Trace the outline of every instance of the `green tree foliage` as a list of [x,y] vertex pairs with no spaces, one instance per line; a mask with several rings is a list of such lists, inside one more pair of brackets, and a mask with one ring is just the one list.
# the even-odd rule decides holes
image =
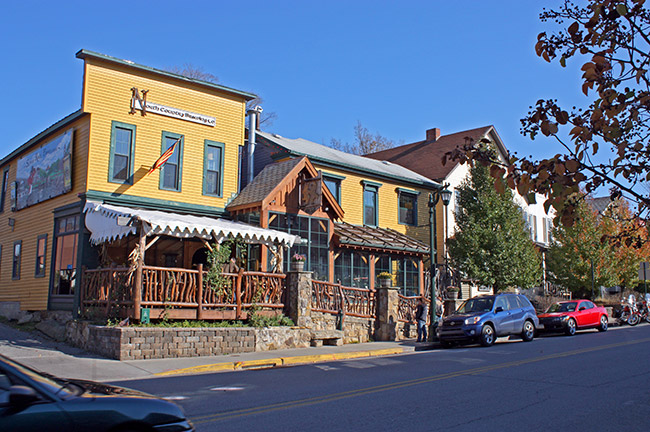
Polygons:
[[547,269],[550,282],[556,285],[569,290],[579,297],[589,296],[591,292],[591,266],[593,262],[595,287],[603,286],[608,287],[617,285],[618,280],[614,270],[615,254],[609,243],[600,241],[604,226],[599,223],[597,212],[590,208],[586,202],[580,201],[576,208],[573,225],[560,225],[553,230],[554,241],[547,254]]
[[[530,192],[537,192],[547,196],[545,207],[553,206],[565,225],[571,224],[583,192],[591,193],[604,185],[612,186],[611,197],[615,199],[622,195],[636,203],[636,215],[647,220],[650,212],[650,193],[641,186],[650,180],[650,13],[643,0],[585,0],[577,4],[569,0],[565,0],[556,10],[543,10],[540,16],[541,21],[558,24],[561,30],[552,34],[540,33],[535,48],[536,54],[548,62],[557,61],[561,67],[579,68],[582,72],[582,89],[587,101],[584,107],[561,107],[556,99],[538,100],[522,120],[522,134],[533,139],[543,136],[555,139],[564,147],[565,151],[547,159],[537,160],[514,156],[505,163],[490,159],[490,155],[471,142],[446,156],[466,162],[472,160],[490,161],[500,167],[492,172],[493,176],[524,196]],[[603,162],[604,157],[593,157],[605,154],[609,160]]]
[[[623,200],[615,200],[602,215],[581,200],[575,211],[574,223],[569,226],[561,225],[554,229],[554,244],[550,247],[547,257],[547,267],[550,281],[557,285],[570,290],[578,297],[590,296],[592,283],[591,264],[593,263],[595,287],[621,286],[625,288],[633,288],[639,283],[638,278],[639,263],[650,258],[650,247],[647,241],[647,230],[637,221],[630,217],[631,212],[628,203]],[[628,233],[627,238],[637,238],[632,244],[620,241],[618,234],[622,232]]]
[[529,236],[520,210],[513,200],[512,192],[508,189],[498,193],[494,186],[494,179],[490,176],[488,167],[476,162],[470,171],[470,177],[459,187],[459,213],[456,218],[458,231],[448,242],[450,256],[453,265],[461,271],[463,275],[475,280],[484,285],[491,286],[497,291],[512,287],[530,288],[538,284],[541,276],[541,262],[539,254]]

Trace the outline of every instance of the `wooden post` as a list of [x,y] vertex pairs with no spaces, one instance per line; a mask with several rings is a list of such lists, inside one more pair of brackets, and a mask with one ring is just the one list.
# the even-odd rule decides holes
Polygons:
[[111,302],[111,297],[113,289],[114,281],[114,264],[111,264],[109,271],[108,288],[107,286],[106,295],[106,309],[105,314],[106,318],[109,318]]
[[236,319],[242,319],[242,309],[241,290],[243,275],[243,269],[240,269],[237,276],[236,283],[235,291],[236,301]]
[[144,231],[144,222],[141,222],[139,232],[139,244],[138,242],[139,253],[137,259],[137,263],[135,279],[133,290],[134,319],[139,321],[140,319],[142,292],[143,272],[144,256],[146,245],[146,234]]
[[203,316],[203,264],[199,263],[198,265],[197,288],[197,297],[198,295],[197,301],[198,305],[197,316],[197,320],[202,320]]
[[79,296],[79,302],[78,309],[77,313],[82,316],[84,315],[83,306],[83,304],[85,296],[84,296],[86,288],[84,285],[85,281],[85,273],[87,269],[87,267],[82,265],[81,269],[81,273],[79,279],[79,285],[80,289]]

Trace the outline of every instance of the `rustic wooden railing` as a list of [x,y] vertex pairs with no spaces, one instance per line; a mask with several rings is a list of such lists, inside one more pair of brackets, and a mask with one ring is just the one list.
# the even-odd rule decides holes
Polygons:
[[[415,311],[419,300],[424,297],[418,296],[404,296],[398,293],[398,321],[403,322],[415,322]],[[425,299],[428,306],[429,304],[429,299]],[[428,320],[428,314],[427,315],[427,322]]]
[[[215,320],[224,319],[247,319],[248,310],[254,307],[264,310],[282,310],[284,306],[285,274],[256,272],[222,273],[228,282],[223,288],[211,287],[206,278],[207,271],[189,269],[143,266],[140,306],[149,309],[151,318]],[[112,268],[108,269],[84,270],[82,276],[82,308],[104,316],[134,317],[133,284],[134,279],[128,268]],[[120,311],[117,315],[116,308]]]
[[376,314],[375,309],[375,297],[374,292],[369,289],[349,287],[322,281],[312,280],[312,311],[334,314],[343,312],[347,315],[365,318],[374,318]]
[[114,267],[92,270],[83,270],[81,278],[81,304],[84,311],[90,309],[95,310],[95,315],[106,316],[117,316],[124,317],[127,309],[133,305],[133,294],[132,285],[130,279],[129,268],[121,267]]

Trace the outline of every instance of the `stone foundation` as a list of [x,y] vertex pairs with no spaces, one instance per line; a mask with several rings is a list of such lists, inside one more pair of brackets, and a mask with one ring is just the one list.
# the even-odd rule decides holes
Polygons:
[[[363,343],[371,341],[373,336],[374,330],[375,320],[370,318],[362,318],[345,315],[343,318],[344,343]],[[340,318],[336,315],[311,311],[312,326],[312,330],[337,330]]]
[[250,327],[244,328],[225,327],[221,328],[167,328],[145,327],[109,327],[92,325],[79,321],[69,321],[66,330],[66,341],[73,345],[108,358],[120,360],[131,360],[165,358],[207,356],[292,348],[308,347],[310,342],[310,330],[305,328],[283,327],[255,328]]

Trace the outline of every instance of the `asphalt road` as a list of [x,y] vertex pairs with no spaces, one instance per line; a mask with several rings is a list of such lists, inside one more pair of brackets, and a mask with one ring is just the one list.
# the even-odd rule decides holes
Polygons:
[[603,333],[592,331],[581,332],[573,337],[557,336],[537,338],[531,343],[499,340],[495,346],[488,348],[475,346],[374,358],[273,369],[129,381],[120,384],[173,399],[182,406],[199,431],[335,431],[344,430],[377,431],[613,431],[646,431],[650,422],[650,323],[634,327],[615,328]]

